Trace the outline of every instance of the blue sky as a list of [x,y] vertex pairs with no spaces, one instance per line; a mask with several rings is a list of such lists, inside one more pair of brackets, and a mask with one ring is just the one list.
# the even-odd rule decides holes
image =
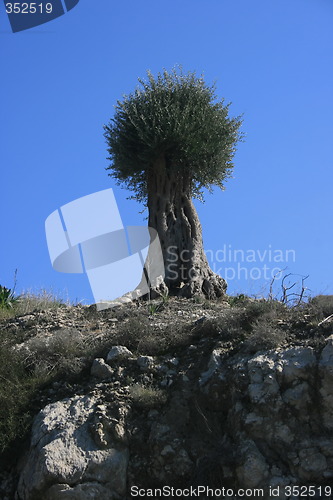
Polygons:
[[102,128],[112,116],[115,102],[136,87],[138,77],[144,77],[148,68],[154,73],[181,63],[184,69],[204,74],[207,83],[217,82],[217,95],[231,102],[230,114],[244,114],[245,142],[239,145],[235,161],[234,178],[228,181],[224,193],[214,189],[214,195],[207,195],[205,204],[196,203],[203,230],[205,248],[208,252],[213,269],[228,277],[229,293],[266,293],[273,269],[287,267],[287,272],[309,276],[306,283],[313,293],[333,293],[332,251],[333,247],[332,216],[333,154],[333,63],[333,5],[331,0],[187,0],[97,1],[80,0],[79,4],[67,14],[39,27],[13,34],[2,4],[0,10],[1,98],[1,207],[0,284],[12,287],[14,270],[18,268],[17,291],[46,289],[71,299],[91,303],[93,299],[86,276],[58,273],[52,269],[46,245],[44,223],[49,214],[64,204],[88,194],[112,187],[125,225],[145,224],[141,205],[126,199],[129,193],[117,186],[107,175],[106,146]]

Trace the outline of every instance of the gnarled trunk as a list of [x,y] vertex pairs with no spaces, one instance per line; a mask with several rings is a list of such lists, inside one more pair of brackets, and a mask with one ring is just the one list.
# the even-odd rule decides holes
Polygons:
[[149,220],[148,225],[157,231],[162,249],[165,268],[165,276],[164,281],[169,290],[169,293],[189,297],[196,295],[204,295],[210,298],[220,297],[225,293],[227,286],[226,281],[210,269],[203,247],[201,224],[192,201],[191,190],[191,177],[167,170],[165,157],[161,156],[152,166],[147,178]]

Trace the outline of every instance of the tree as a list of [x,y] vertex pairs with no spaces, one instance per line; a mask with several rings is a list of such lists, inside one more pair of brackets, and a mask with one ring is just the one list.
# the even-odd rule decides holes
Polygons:
[[116,104],[114,117],[104,128],[111,165],[106,169],[111,171],[110,176],[136,193],[133,197],[148,207],[148,225],[157,231],[162,246],[165,268],[165,283],[171,293],[189,297],[199,294],[212,298],[223,296],[227,286],[225,280],[211,271],[203,249],[202,230],[197,213],[192,201],[193,196],[203,200],[203,187],[211,191],[214,185],[223,189],[225,180],[229,177],[233,167],[232,160],[236,150],[236,144],[241,138],[239,131],[242,121],[240,117],[232,118],[228,116],[229,104],[225,105],[223,99],[219,101],[215,94],[215,86],[206,86],[203,77],[197,77],[194,72],[183,73],[182,68],[175,68],[170,72],[164,71],[155,77],[148,71],[148,80],[138,80],[141,86]]

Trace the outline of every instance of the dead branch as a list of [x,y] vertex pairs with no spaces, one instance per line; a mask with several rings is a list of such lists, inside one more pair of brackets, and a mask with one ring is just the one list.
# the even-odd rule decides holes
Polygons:
[[318,327],[319,326],[326,322],[332,318],[333,318],[333,314],[330,315],[323,320],[318,323]]

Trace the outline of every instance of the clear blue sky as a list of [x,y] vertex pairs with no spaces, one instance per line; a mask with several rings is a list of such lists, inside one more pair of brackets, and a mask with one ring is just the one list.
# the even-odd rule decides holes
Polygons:
[[[207,195],[205,204],[196,203],[203,228],[204,245],[212,259],[212,267],[223,274],[228,267],[229,293],[259,293],[267,287],[263,266],[269,269],[288,266],[288,272],[310,275],[306,283],[313,293],[333,293],[333,235],[332,228],[333,144],[333,2],[329,0],[147,0],[140,1],[80,0],[79,4],[67,14],[47,24],[19,33],[12,34],[2,3],[0,8],[1,98],[1,209],[0,284],[12,287],[14,271],[18,269],[17,291],[46,288],[74,300],[93,301],[86,275],[60,274],[52,269],[45,240],[44,223],[48,215],[62,205],[90,193],[113,187],[124,224],[141,224],[144,216],[139,214],[142,207],[126,198],[129,193],[116,186],[104,170],[108,165],[102,126],[112,117],[115,102],[137,86],[137,77],[144,77],[148,68],[154,73],[181,63],[185,69],[203,73],[208,84],[217,81],[217,94],[232,102],[231,115],[244,114],[243,130],[247,140],[239,146],[235,161],[234,178],[229,180],[225,191]],[[285,260],[279,263],[269,258],[268,250]],[[228,249],[233,252],[226,263]]]

